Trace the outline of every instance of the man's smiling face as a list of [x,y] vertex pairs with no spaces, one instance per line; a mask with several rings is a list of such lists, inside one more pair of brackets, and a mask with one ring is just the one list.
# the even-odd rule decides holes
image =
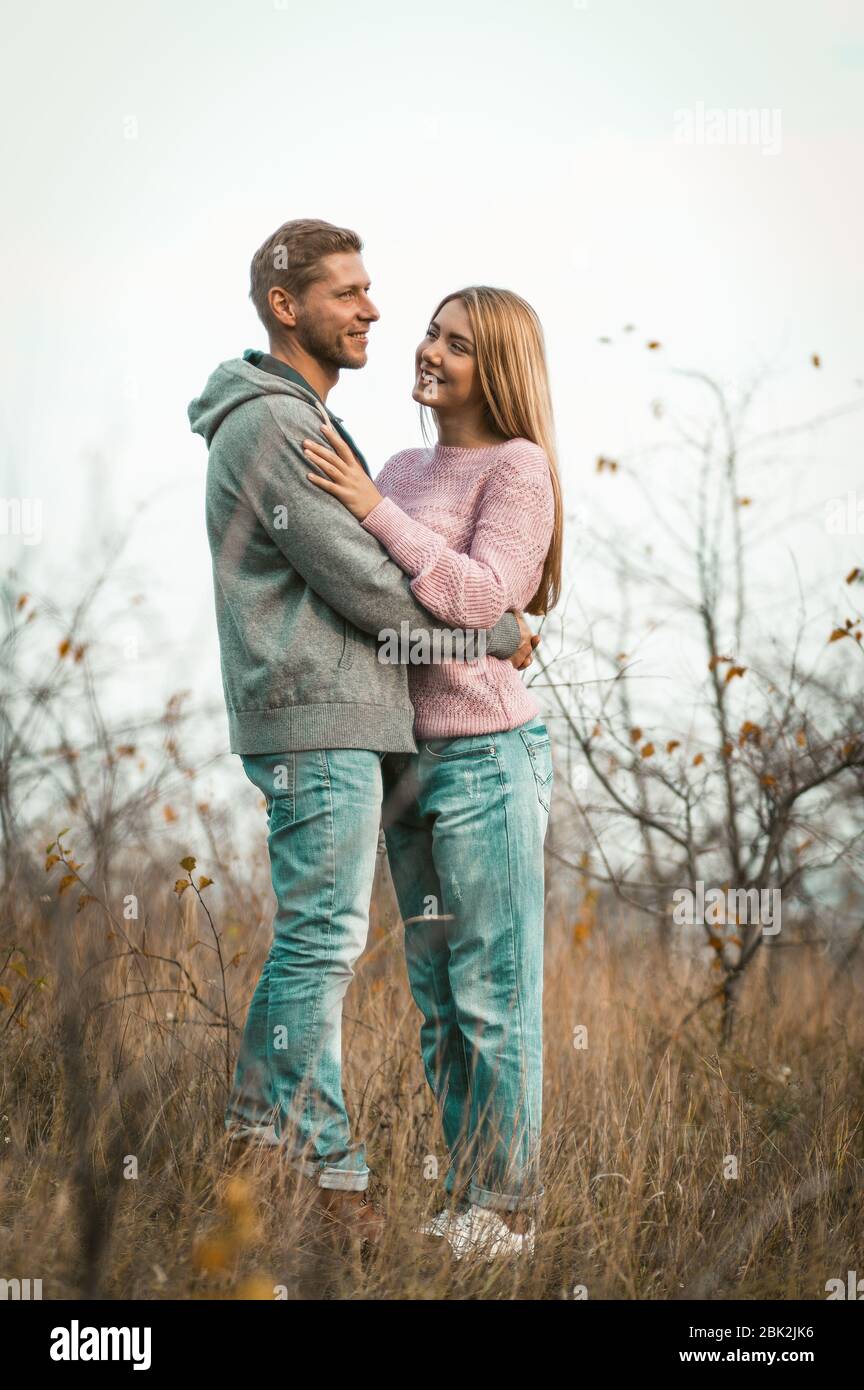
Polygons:
[[324,257],[320,263],[321,278],[314,280],[298,305],[295,336],[299,346],[320,362],[336,368],[357,369],[366,365],[369,327],[381,316],[369,296],[370,281],[360,253],[342,252]]

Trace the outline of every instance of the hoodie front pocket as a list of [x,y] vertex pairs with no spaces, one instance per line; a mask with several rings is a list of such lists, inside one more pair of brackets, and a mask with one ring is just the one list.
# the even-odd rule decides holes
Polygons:
[[338,668],[344,669],[352,667],[355,649],[355,641],[353,625],[349,623],[347,619],[343,619],[343,639],[342,652],[338,664]]

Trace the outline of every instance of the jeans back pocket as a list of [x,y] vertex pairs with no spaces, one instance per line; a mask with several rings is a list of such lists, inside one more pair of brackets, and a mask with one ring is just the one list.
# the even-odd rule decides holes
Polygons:
[[295,819],[296,773],[296,755],[294,751],[276,755],[241,755],[242,765],[247,776],[265,797],[268,820],[272,822],[274,807],[278,808],[280,824],[293,824]]
[[544,725],[538,721],[519,728],[519,734],[528,754],[534,776],[538,799],[546,812],[550,809],[554,767],[552,761],[550,736]]

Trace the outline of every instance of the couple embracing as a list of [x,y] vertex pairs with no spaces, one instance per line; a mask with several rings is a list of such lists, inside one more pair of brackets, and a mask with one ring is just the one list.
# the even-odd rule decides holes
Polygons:
[[[380,1238],[384,1217],[366,1197],[369,1175],[363,1143],[353,1141],[340,1081],[342,1001],[367,938],[370,901],[381,825],[402,917],[409,987],[421,1014],[420,1043],[426,1076],[439,1107],[449,1158],[443,1209],[419,1229],[449,1241],[456,1256],[533,1253],[540,1175],[544,890],[543,850],[553,776],[549,735],[522,677],[538,640],[522,616],[547,614],[560,595],[562,513],[542,330],[533,308],[513,292],[477,285],[447,295],[434,309],[415,354],[412,398],[433,411],[437,443],[394,453],[375,476],[327,399],[342,370],[366,365],[369,329],[379,317],[355,232],[304,218],[286,223],[263,244],[251,262],[251,297],[268,334],[269,347],[220,364],[189,408],[190,423],[209,446],[206,507],[230,744],[266,802],[272,882],[277,904],[272,944],[249,1009],[224,1122],[233,1141],[272,1145],[311,1182],[324,1212],[369,1242]],[[395,662],[381,638],[393,630],[411,635]],[[416,660],[407,653],[443,650],[449,659]]]

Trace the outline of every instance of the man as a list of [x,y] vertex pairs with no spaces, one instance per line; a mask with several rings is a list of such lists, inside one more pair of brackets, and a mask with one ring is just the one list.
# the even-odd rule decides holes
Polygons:
[[[379,661],[378,635],[408,622],[410,641],[441,626],[413,597],[407,576],[337,500],[311,483],[302,441],[331,421],[369,470],[351,438],[324,403],[342,371],[366,365],[369,326],[378,319],[356,233],[313,219],[284,223],[258,250],[251,265],[251,297],[268,333],[270,350],[220,364],[188,411],[192,429],[209,444],[206,510],[231,748],[267,801],[272,882],[277,902],[273,942],[249,1010],[224,1123],[233,1136],[282,1145],[288,1159],[319,1186],[321,1206],[373,1240],[380,1231],[380,1217],[364,1199],[369,1176],[362,1144],[352,1142],[341,1086],[341,1015],[343,998],[366,939],[382,802],[381,759],[389,752],[415,752],[405,666]],[[485,636],[487,653],[527,666],[536,640],[520,616],[507,614]]]

